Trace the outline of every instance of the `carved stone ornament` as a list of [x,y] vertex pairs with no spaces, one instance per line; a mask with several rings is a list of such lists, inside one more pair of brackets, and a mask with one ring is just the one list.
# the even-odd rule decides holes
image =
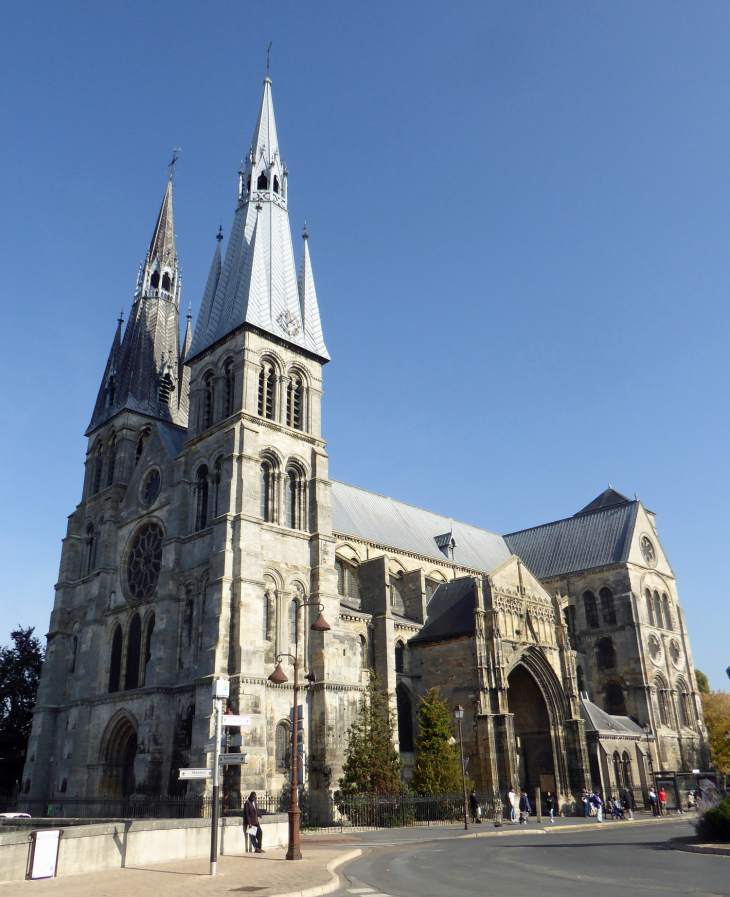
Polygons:
[[662,653],[662,648],[660,640],[653,632],[649,637],[648,642],[648,650],[650,658],[654,664],[658,665],[661,663]]
[[678,669],[682,667],[682,655],[681,648],[678,641],[676,639],[672,639],[669,646],[669,656],[674,666]]
[[298,315],[290,310],[287,310],[278,316],[277,321],[284,332],[291,337],[297,336],[301,330],[301,322]]
[[640,539],[640,548],[644,559],[647,565],[651,567],[655,567],[657,562],[657,553],[652,541],[646,534],[643,534]]

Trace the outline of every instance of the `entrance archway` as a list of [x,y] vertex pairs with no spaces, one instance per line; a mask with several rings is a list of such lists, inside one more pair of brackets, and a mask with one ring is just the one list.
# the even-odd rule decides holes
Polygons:
[[520,786],[526,790],[532,802],[534,798],[536,788],[555,791],[555,766],[548,709],[543,695],[532,674],[523,665],[519,665],[508,675],[508,698],[509,710],[513,715],[514,728],[518,751]]
[[135,786],[134,767],[138,743],[136,726],[126,713],[110,723],[105,736],[102,740],[101,759],[103,769],[100,784],[100,795],[112,797],[126,797],[134,793]]

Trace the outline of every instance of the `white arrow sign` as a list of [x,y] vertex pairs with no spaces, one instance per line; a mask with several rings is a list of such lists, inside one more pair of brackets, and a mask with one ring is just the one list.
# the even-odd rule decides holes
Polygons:
[[221,719],[223,726],[230,727],[251,726],[251,716],[246,716],[227,714],[229,715],[224,714]]
[[222,765],[242,765],[246,763],[247,757],[246,753],[227,753],[220,755],[220,761]]
[[207,779],[213,777],[213,770],[205,768],[188,768],[188,769],[179,769],[179,779]]

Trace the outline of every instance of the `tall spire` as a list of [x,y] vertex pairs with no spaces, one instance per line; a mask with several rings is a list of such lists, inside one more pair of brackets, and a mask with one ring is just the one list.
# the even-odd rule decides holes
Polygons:
[[165,192],[150,246],[140,268],[132,307],[123,338],[121,318],[87,433],[91,432],[122,410],[131,410],[180,426],[187,426],[187,399],[181,403],[181,391],[184,385],[180,376],[179,305],[181,282],[175,245],[172,180],[172,172]]
[[298,284],[287,205],[288,172],[280,154],[273,104],[271,79],[267,77],[264,81],[261,101],[250,148],[239,173],[238,204],[222,268],[218,269],[214,259],[188,357],[192,358],[244,324],[249,324],[313,353],[325,361],[330,360],[322,339],[314,287],[310,268],[309,317],[318,324],[314,329],[308,326]]

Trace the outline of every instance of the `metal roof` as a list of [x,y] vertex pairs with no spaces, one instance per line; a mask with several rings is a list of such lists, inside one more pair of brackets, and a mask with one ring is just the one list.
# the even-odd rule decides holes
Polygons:
[[581,715],[587,724],[586,731],[611,732],[615,734],[640,736],[644,734],[642,728],[627,716],[615,716],[607,713],[589,700],[582,694],[580,699]]
[[578,516],[595,510],[630,502],[630,499],[612,488],[609,484],[607,489],[574,516]]
[[581,570],[585,570],[627,562],[639,504],[637,500],[585,513],[540,526],[506,535],[504,539],[511,552],[519,556],[528,568],[538,579],[543,580]]
[[456,543],[454,550],[454,562],[470,569],[488,572],[511,556],[512,552],[502,536],[347,484],[332,480],[332,495],[333,531],[343,536],[349,536],[406,551],[442,562],[444,558],[435,541],[436,537],[450,531]]
[[427,619],[422,629],[410,642],[426,642],[472,634],[475,630],[475,620],[476,596],[475,581],[473,577],[465,577],[440,585],[434,593],[428,605]]

